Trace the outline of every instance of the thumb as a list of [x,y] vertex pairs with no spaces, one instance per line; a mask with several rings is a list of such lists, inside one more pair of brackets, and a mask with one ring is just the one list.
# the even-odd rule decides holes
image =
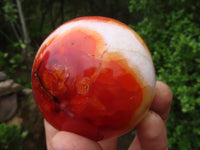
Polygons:
[[98,143],[89,139],[86,138],[73,133],[63,131],[59,131],[52,139],[50,145],[50,150],[102,150],[102,149]]

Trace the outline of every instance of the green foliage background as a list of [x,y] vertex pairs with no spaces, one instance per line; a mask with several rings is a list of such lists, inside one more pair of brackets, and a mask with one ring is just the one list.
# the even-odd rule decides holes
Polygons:
[[[200,111],[200,16],[200,1],[196,0],[170,0],[166,1],[152,0],[98,0],[94,1],[86,0],[65,0],[61,0],[57,1],[47,0],[42,1],[38,0],[33,1],[27,0],[22,2],[22,5],[33,49],[31,55],[34,56],[39,46],[47,35],[64,22],[76,17],[91,15],[97,15],[111,17],[119,20],[131,26],[144,40],[147,44],[152,54],[157,76],[157,80],[163,81],[170,85],[174,95],[172,107],[167,126],[170,150],[175,150],[179,149],[184,150],[196,150],[200,149],[200,121],[199,117]],[[10,77],[14,77],[21,70],[26,71],[31,70],[31,65],[24,65],[25,58],[21,56],[21,52],[26,46],[23,42],[23,36],[21,40],[15,38],[11,27],[11,23],[20,25],[14,1],[10,0],[5,0],[0,2],[1,10],[0,21],[1,19],[0,30],[0,70],[6,70]],[[22,73],[21,77],[17,76],[18,82],[24,83],[28,84],[28,80]],[[32,61],[34,57],[28,58]]]
[[200,119],[199,121],[200,107],[200,24],[199,11],[200,1],[188,1],[184,0],[180,1],[173,0],[169,1],[158,1],[152,0],[144,1],[131,0],[129,8],[131,12],[137,11],[141,14],[142,18],[135,26],[132,26],[144,39],[149,47],[156,67],[157,79],[165,82],[169,84],[173,92],[174,97],[171,112],[167,126],[169,142],[169,149],[179,149],[184,150],[195,149],[195,150],[200,148]]
[[0,126],[0,150],[22,150],[23,144],[23,142],[28,133],[27,131],[23,131],[22,133],[20,126],[14,125],[9,125],[9,126],[4,123],[1,123]]

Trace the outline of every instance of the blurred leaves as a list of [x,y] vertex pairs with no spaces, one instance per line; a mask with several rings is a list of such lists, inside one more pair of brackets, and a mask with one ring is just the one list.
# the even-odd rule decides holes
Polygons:
[[21,128],[22,127],[12,124],[14,125],[9,125],[9,126],[3,123],[1,124],[0,125],[0,149],[3,150],[22,150],[23,144],[24,139],[25,139],[28,134],[28,132],[27,131],[23,131],[22,133]]
[[13,0],[4,0],[5,5],[2,7],[2,8],[4,12],[4,14],[6,21],[10,22],[14,22],[18,17],[18,11],[13,2],[11,1]]

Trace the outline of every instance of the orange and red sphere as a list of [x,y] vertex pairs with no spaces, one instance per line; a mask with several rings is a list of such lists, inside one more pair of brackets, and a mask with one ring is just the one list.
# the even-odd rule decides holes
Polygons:
[[64,24],[59,27],[47,37],[39,49],[34,62],[32,72],[32,87],[35,100],[41,112],[47,121],[60,130],[72,132],[86,137],[96,141],[121,135],[132,129],[144,116],[150,107],[154,92],[155,82],[155,77],[154,68],[149,50],[144,42],[137,33],[126,25],[116,20],[103,17],[82,17],[70,21]]

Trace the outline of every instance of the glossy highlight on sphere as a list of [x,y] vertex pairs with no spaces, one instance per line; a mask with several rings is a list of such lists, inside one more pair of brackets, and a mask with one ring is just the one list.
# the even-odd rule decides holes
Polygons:
[[150,107],[154,92],[155,82],[155,77],[154,68],[149,50],[144,42],[137,33],[126,25],[114,19],[102,17],[81,17],[67,22],[59,27],[47,37],[39,49],[34,61],[32,72],[32,87],[35,100],[41,112],[47,121],[60,130],[72,132],[91,139],[97,141],[121,135],[129,131],[142,119]]

